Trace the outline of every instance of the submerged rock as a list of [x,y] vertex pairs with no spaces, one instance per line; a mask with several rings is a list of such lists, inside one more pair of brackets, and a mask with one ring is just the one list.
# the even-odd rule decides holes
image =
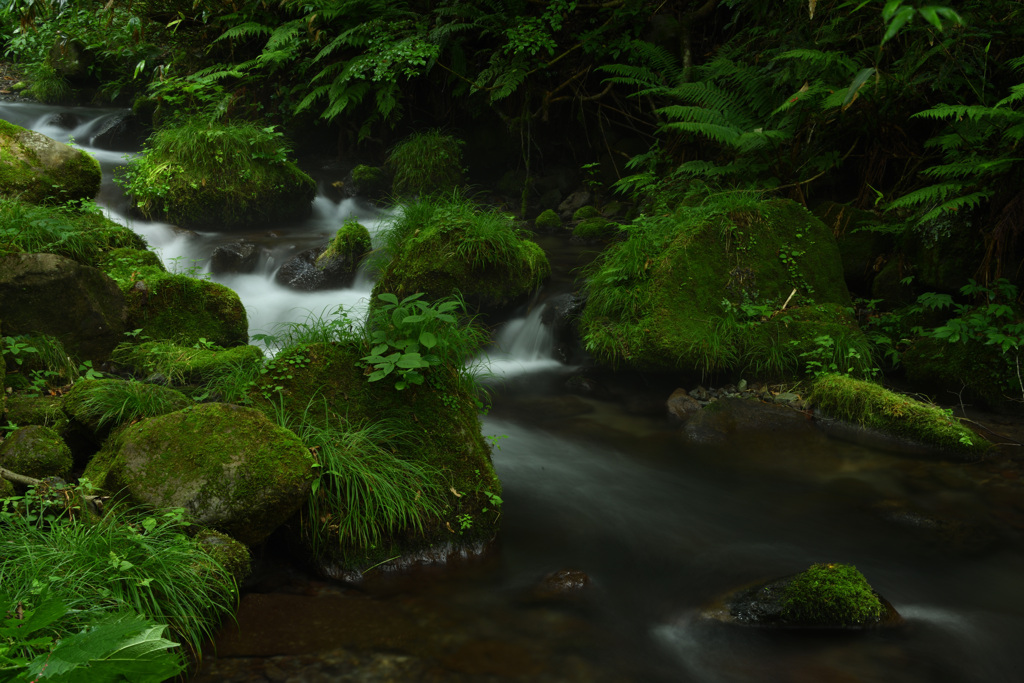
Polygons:
[[899,625],[903,619],[891,604],[872,589],[862,574],[852,565],[825,563],[814,565],[798,574],[761,583],[735,591],[716,604],[703,610],[702,617],[727,623],[756,627],[815,630],[858,630]]

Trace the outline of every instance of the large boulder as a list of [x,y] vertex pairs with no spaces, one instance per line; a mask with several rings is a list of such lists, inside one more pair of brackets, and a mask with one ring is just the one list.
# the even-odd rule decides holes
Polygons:
[[71,469],[73,462],[70,449],[57,432],[47,426],[31,425],[16,429],[0,441],[0,466],[22,475],[35,478],[59,477],[66,478]]
[[655,371],[677,370],[710,376],[751,370],[764,377],[801,373],[810,362],[855,367],[869,363],[869,345],[849,313],[850,297],[843,280],[842,264],[832,233],[803,207],[789,200],[760,201],[718,194],[701,205],[680,205],[673,213],[645,216],[624,229],[628,238],[607,248],[592,268],[586,287],[587,303],[579,323],[588,351],[602,364]]
[[0,316],[4,321],[4,330],[6,335],[45,334],[58,338],[72,355],[80,359],[102,360],[107,358],[115,346],[123,340],[126,317],[125,299],[116,283],[99,270],[53,254],[11,254],[0,258]]
[[70,200],[93,199],[99,192],[102,174],[98,161],[85,152],[36,132],[30,131],[0,119],[0,197],[19,198],[29,203],[62,202]]
[[211,256],[210,269],[213,274],[233,273],[250,273],[255,269],[259,261],[260,249],[255,243],[242,239],[216,247]]
[[110,491],[122,491],[130,502],[158,508],[184,508],[190,520],[222,532],[248,545],[259,543],[300,508],[309,493],[314,473],[314,458],[291,431],[278,427],[259,411],[235,405],[214,403],[201,405],[145,420],[118,433],[115,445],[96,456],[85,473],[93,482]]

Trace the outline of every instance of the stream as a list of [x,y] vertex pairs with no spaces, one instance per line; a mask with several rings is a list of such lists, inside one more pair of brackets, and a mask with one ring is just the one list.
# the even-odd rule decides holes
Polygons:
[[[495,440],[494,463],[504,487],[501,538],[483,557],[400,576],[372,571],[360,586],[320,579],[267,552],[233,623],[206,652],[195,681],[371,681],[848,682],[992,683],[1024,680],[1024,494],[1014,472],[921,459],[830,438],[818,431],[741,433],[715,445],[690,441],[665,418],[664,402],[674,385],[646,386],[636,377],[604,400],[567,392],[565,382],[577,369],[555,360],[553,334],[540,320],[545,298],[571,288],[571,269],[588,255],[557,237],[540,240],[559,272],[533,305],[497,330],[488,365],[493,376],[493,404],[482,429]],[[356,217],[374,233],[386,216],[370,204],[318,195],[310,218],[252,231],[186,233],[168,225],[127,218],[126,199],[111,177],[125,153],[91,147],[92,138],[124,111],[0,102],[0,118],[83,147],[99,159],[105,175],[99,202],[113,219],[142,234],[170,268],[205,270],[213,248],[244,237],[264,247],[264,261],[254,274],[214,277],[237,291],[247,309],[252,333],[342,305],[357,311],[366,305],[372,282],[363,274],[351,288],[309,293],[276,285],[272,275],[290,255],[328,240],[346,217]],[[730,627],[698,619],[699,608],[739,585],[798,572],[814,562],[853,563],[907,620],[900,628],[862,633],[809,634]],[[590,584],[570,595],[552,595],[541,586],[545,575],[564,569],[584,571]],[[326,186],[324,163],[305,159],[304,168]],[[53,123],[57,113],[73,114],[64,126]]]

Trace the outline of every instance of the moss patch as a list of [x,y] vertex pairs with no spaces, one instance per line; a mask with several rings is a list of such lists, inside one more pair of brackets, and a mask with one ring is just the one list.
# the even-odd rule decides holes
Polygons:
[[63,144],[34,131],[30,131],[0,119],[0,194],[8,198],[19,198],[24,201],[35,204],[91,199],[99,193],[101,180],[101,171],[98,161],[90,155],[69,145]]
[[87,429],[98,442],[114,427],[146,417],[153,417],[182,409],[193,404],[192,400],[174,389],[140,382],[129,382],[117,379],[81,380],[65,395],[62,408],[71,419]]
[[25,476],[41,479],[53,476],[64,478],[68,476],[73,463],[70,449],[57,432],[47,427],[39,425],[23,426],[7,435],[0,444],[0,466]]
[[371,237],[367,228],[354,219],[349,219],[344,222],[330,242],[324,252],[317,257],[316,263],[322,270],[327,262],[341,258],[351,263],[355,264],[372,249]]
[[398,143],[390,152],[387,161],[387,166],[393,174],[393,193],[399,196],[424,195],[449,192],[455,189],[462,181],[462,141],[435,129],[415,134]]
[[177,385],[200,385],[238,370],[256,369],[264,359],[262,350],[254,346],[239,346],[228,348],[213,346],[187,347],[168,342],[152,341],[139,344],[124,344],[114,351],[113,360],[131,369],[135,374],[143,376],[155,373],[162,375],[170,382]]
[[535,220],[535,226],[538,231],[547,232],[554,232],[560,230],[563,224],[559,215],[553,209],[547,209],[537,216]]
[[814,564],[808,569],[794,577],[786,586],[782,600],[784,616],[790,624],[858,628],[879,624],[884,613],[883,605],[862,574],[853,565],[829,564]]
[[819,376],[807,398],[808,403],[826,415],[951,451],[981,453],[989,447],[988,443],[955,420],[949,412],[888,390],[874,383],[836,374]]

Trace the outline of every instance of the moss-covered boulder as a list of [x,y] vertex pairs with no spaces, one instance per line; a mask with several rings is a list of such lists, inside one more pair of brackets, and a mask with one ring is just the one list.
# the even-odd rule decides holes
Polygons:
[[62,409],[74,425],[85,431],[96,444],[102,442],[114,427],[141,419],[177,411],[192,405],[193,401],[181,393],[171,388],[140,382],[115,379],[98,379],[78,381],[64,397]]
[[273,126],[265,127],[249,122],[215,122],[199,117],[190,117],[158,129],[149,139],[143,155],[131,163],[127,176],[129,190],[139,211],[147,217],[163,220],[188,228],[226,230],[301,218],[309,213],[316,190],[316,182],[288,158],[288,145]]
[[123,338],[127,313],[124,296],[116,284],[102,271],[54,254],[11,254],[0,257],[0,318],[4,319],[5,335],[45,334],[58,338],[69,352],[80,360],[104,360]]
[[4,417],[8,422],[21,426],[32,425],[41,425],[51,427],[62,435],[68,424],[68,419],[61,408],[63,397],[14,394],[9,397],[5,410]]
[[168,273],[153,252],[128,249],[114,249],[100,265],[117,284],[123,294],[126,304],[127,330],[140,330],[138,336],[158,340],[167,340],[186,345],[207,343],[225,347],[247,344],[248,338],[248,322],[246,312],[236,292],[223,285],[181,273]]
[[182,507],[192,521],[227,534],[248,545],[260,543],[304,503],[313,479],[314,459],[296,435],[276,425],[259,411],[234,405],[213,403],[201,405],[142,421],[117,433],[115,448],[107,449],[91,462],[85,473],[95,483],[108,491],[121,492],[130,502],[158,508]]
[[850,298],[844,282],[839,254],[831,232],[801,206],[789,200],[760,201],[736,195],[718,195],[698,206],[681,205],[672,213],[642,217],[624,228],[626,239],[607,248],[592,267],[585,287],[588,298],[579,326],[588,351],[602,364],[649,370],[680,370],[708,374],[753,371],[762,376],[798,374],[804,371],[809,353],[825,355],[822,345],[830,348],[840,369],[868,360],[870,348],[849,312]]
[[[423,482],[422,492],[430,490],[440,514],[417,529],[408,526],[391,530],[375,547],[360,546],[338,531],[350,523],[346,510],[334,510],[330,526],[319,520],[307,521],[306,529],[325,527],[319,539],[304,538],[312,544],[322,569],[332,576],[362,570],[393,557],[436,552],[443,558],[445,552],[475,548],[494,537],[499,526],[501,485],[491,464],[490,449],[482,435],[475,396],[451,367],[437,366],[422,371],[427,381],[397,391],[393,378],[369,382],[365,363],[360,360],[368,351],[356,343],[339,344],[313,344],[279,354],[251,397],[267,409],[284,410],[296,424],[313,419],[325,419],[340,430],[365,432],[367,424],[388,428],[372,430],[383,438],[390,432],[392,439],[374,442],[374,446],[386,446],[395,456],[424,465],[435,473],[432,481]],[[328,486],[346,487],[345,481],[321,481],[321,496]]]
[[263,351],[258,347],[249,345],[226,348],[210,345],[183,346],[163,341],[148,341],[138,344],[124,344],[114,351],[112,359],[130,370],[136,375],[144,377],[155,374],[160,375],[173,385],[200,385],[235,373],[254,374],[264,359]]
[[553,209],[547,209],[539,214],[534,221],[535,228],[538,232],[547,233],[553,233],[560,232],[563,227],[563,223],[559,215]]
[[367,228],[354,219],[349,219],[343,224],[331,241],[323,245],[301,252],[284,263],[275,276],[276,281],[280,284],[297,289],[308,291],[332,288],[342,288],[350,286],[355,278],[360,261],[372,250],[371,237]]
[[580,221],[573,229],[572,235],[574,240],[589,243],[609,239],[615,235],[618,231],[618,225],[600,216],[595,216]]
[[72,200],[91,199],[99,193],[101,178],[101,170],[97,160],[85,152],[36,132],[30,131],[0,119],[0,195],[9,198],[18,198],[29,203],[62,202]]
[[891,391],[873,382],[855,379],[842,374],[827,374],[817,377],[807,398],[808,404],[824,415],[927,445],[939,450],[963,454],[978,454],[986,451],[990,444],[967,428],[952,416],[951,412]]
[[6,436],[0,444],[0,466],[25,476],[39,479],[53,477],[67,478],[73,463],[70,449],[57,432],[47,426],[31,425],[18,428]]
[[813,565],[802,573],[758,584],[740,590],[726,597],[718,604],[704,610],[702,616],[724,622],[746,626],[814,630],[859,630],[898,625],[903,620],[893,606],[874,591],[860,572],[854,566],[835,563],[822,563]]
[[550,275],[550,266],[544,251],[517,228],[511,217],[498,211],[482,209],[463,199],[455,198],[422,200],[406,207],[385,232],[385,249],[390,259],[383,267],[373,293],[391,292],[402,298],[417,293],[424,293],[426,299],[435,300],[460,292],[472,309],[489,310],[507,307],[526,298]]

